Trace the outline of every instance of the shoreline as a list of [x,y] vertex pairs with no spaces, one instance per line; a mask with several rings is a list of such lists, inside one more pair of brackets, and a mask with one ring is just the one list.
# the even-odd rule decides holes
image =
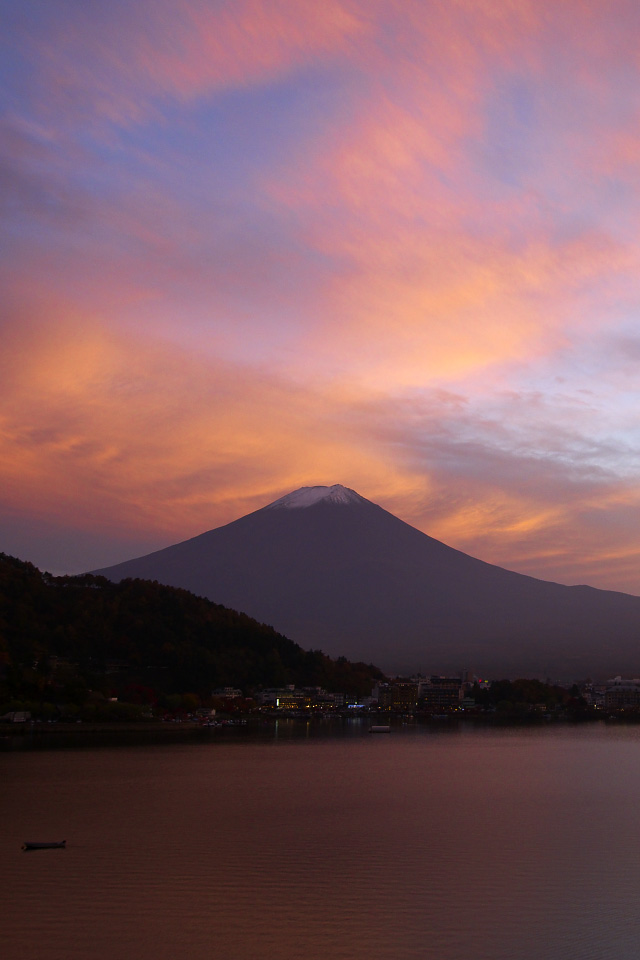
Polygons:
[[359,727],[368,732],[369,728],[383,722],[391,727],[391,732],[412,727],[428,727],[435,731],[451,731],[461,727],[510,728],[555,728],[559,726],[580,726],[586,723],[615,723],[632,725],[640,722],[640,716],[590,716],[581,718],[553,717],[544,714],[525,717],[477,715],[461,715],[412,717],[334,716],[295,717],[291,716],[253,717],[214,726],[195,721],[169,722],[159,721],[55,722],[0,723],[0,751],[61,748],[74,746],[87,747],[106,745],[184,742],[189,741],[211,742],[219,738],[252,739],[259,737],[270,738],[277,734],[278,729],[282,724],[291,732],[292,740],[298,733],[313,730],[320,735]]

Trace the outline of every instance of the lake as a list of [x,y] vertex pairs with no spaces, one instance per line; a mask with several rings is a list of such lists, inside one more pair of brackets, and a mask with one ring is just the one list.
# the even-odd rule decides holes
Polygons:
[[[368,722],[351,721],[338,726],[284,722],[255,734],[213,735],[207,742],[4,752],[0,754],[1,954],[4,960],[170,960],[299,960],[542,960],[636,960],[640,950],[640,727],[598,724],[536,728],[478,729],[470,727],[398,726],[390,734],[370,735]],[[21,852],[23,840],[65,840],[67,850]]]

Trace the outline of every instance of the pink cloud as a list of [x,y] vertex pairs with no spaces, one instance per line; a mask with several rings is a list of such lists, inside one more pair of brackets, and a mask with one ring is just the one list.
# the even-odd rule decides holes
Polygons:
[[321,401],[320,417],[315,412],[319,397],[263,371],[192,357],[169,344],[149,343],[108,330],[96,317],[63,318],[54,314],[42,321],[31,321],[9,331],[3,356],[1,453],[3,500],[14,510],[39,509],[82,527],[130,525],[134,531],[162,530],[176,538],[186,530],[198,533],[200,525],[228,519],[235,503],[258,503],[290,485],[300,485],[309,474],[352,473],[357,463],[360,476],[388,472],[365,448],[353,450],[333,429],[330,400]]
[[[613,47],[598,38],[604,14],[596,9],[572,31],[573,19],[552,5],[488,5],[446,6],[425,13],[424,6],[403,5],[397,16],[404,29],[389,41],[387,74],[383,44],[367,54],[380,70],[354,115],[340,118],[321,150],[296,155],[291,167],[264,185],[275,206],[297,212],[302,240],[326,255],[338,256],[345,266],[326,287],[326,314],[333,318],[330,326],[309,330],[307,351],[335,372],[348,368],[357,376],[390,386],[453,379],[509,362],[517,363],[564,348],[576,331],[609,323],[618,288],[637,277],[637,250],[618,234],[613,222],[627,211],[607,212],[608,188],[591,165],[601,117],[598,108],[577,119],[571,109],[589,98],[584,78],[608,57],[608,97],[617,81]],[[522,79],[536,89],[537,122],[549,139],[535,146],[530,168],[519,171],[520,188],[498,184],[493,171],[478,164],[488,109],[505,77]],[[557,59],[558,89],[545,80],[545,70]],[[591,58],[584,70],[581,57]]]

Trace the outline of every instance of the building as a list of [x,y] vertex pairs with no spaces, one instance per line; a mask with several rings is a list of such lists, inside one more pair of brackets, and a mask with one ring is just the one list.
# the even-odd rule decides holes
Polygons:
[[461,678],[442,677],[432,676],[428,680],[422,681],[419,686],[419,698],[422,705],[426,711],[459,709],[463,696],[463,682]]
[[256,694],[256,699],[259,704],[264,707],[269,707],[279,710],[284,710],[288,711],[308,709],[311,704],[311,698],[305,694],[303,690],[296,689],[294,685],[289,685],[282,688],[267,688]]
[[[315,711],[322,712],[326,712],[335,710],[337,705],[335,694],[329,693],[322,687],[314,686],[316,687],[303,687],[302,692],[309,701],[310,708]],[[343,696],[340,700],[340,706],[344,701]]]
[[0,722],[11,723],[26,723],[31,721],[31,713],[27,711],[11,711],[0,717]]
[[382,709],[390,709],[404,711],[412,711],[417,707],[418,701],[418,684],[410,680],[405,681],[401,680],[397,680],[389,684],[380,684],[378,687],[378,706]]
[[640,710],[640,679],[634,679],[626,680],[619,676],[607,683],[605,691],[605,709],[610,710]]

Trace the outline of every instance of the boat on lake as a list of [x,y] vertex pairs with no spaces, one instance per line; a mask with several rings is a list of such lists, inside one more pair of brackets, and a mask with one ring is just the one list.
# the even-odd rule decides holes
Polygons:
[[26,851],[30,850],[45,849],[66,849],[66,840],[58,842],[23,842],[22,849]]

